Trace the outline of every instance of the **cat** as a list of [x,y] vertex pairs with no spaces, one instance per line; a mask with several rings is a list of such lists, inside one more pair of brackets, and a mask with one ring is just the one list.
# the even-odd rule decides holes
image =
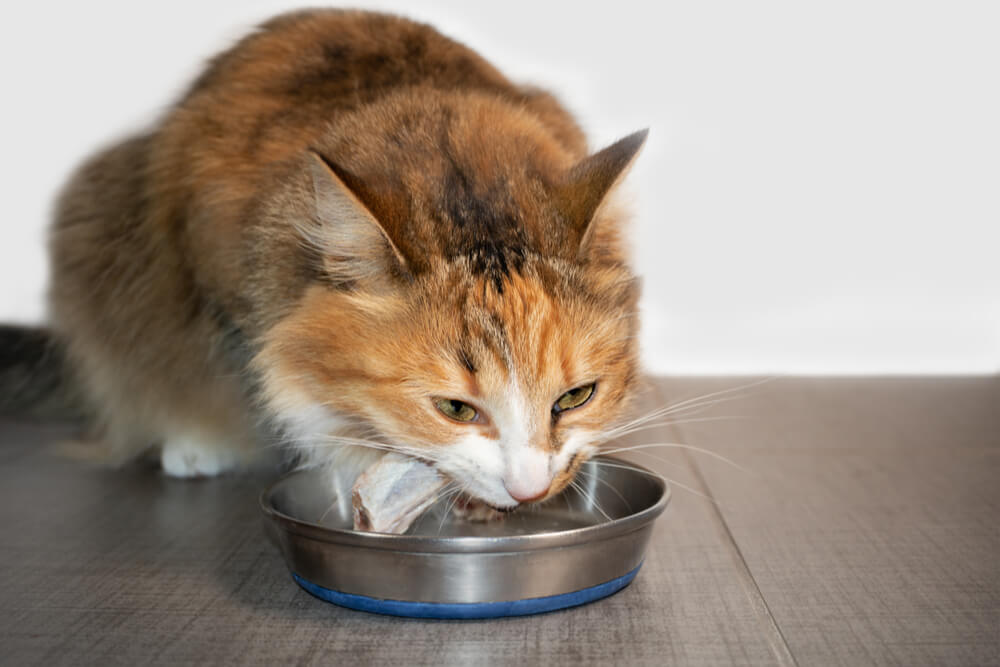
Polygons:
[[[604,430],[624,415],[637,383],[638,280],[628,265],[624,231],[628,216],[613,194],[646,139],[643,130],[589,155],[581,128],[555,98],[544,90],[516,85],[473,51],[422,24],[391,15],[349,10],[310,10],[275,17],[215,59],[155,127],[96,154],[73,176],[57,202],[51,237],[50,330],[44,334],[62,381],[84,405],[105,458],[118,462],[156,451],[166,474],[178,477],[211,476],[250,465],[277,439],[309,465],[347,461],[361,469],[389,449],[429,461],[474,500],[502,510],[553,497],[570,483],[581,464],[596,453]],[[53,382],[36,358],[37,377]]]

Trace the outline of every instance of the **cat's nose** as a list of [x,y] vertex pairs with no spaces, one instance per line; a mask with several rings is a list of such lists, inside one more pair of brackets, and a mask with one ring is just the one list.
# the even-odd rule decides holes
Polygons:
[[523,447],[515,450],[507,465],[503,479],[503,483],[509,495],[518,502],[530,502],[544,497],[548,492],[553,480],[553,475],[550,470],[550,456],[538,448]]
[[542,498],[548,493],[552,480],[548,474],[539,472],[539,474],[527,474],[514,476],[504,482],[504,486],[511,497],[522,503],[531,502]]
[[525,491],[518,488],[505,485],[507,491],[511,496],[513,498],[520,503],[526,503],[538,500],[544,497],[548,492],[550,488],[550,484],[546,484],[543,490],[537,492],[533,491]]

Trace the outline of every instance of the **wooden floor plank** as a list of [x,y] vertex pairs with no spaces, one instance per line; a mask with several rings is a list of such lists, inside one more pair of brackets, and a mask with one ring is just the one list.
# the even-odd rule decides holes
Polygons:
[[[256,497],[266,477],[235,477],[191,482],[165,479],[157,470],[139,467],[120,471],[100,470],[55,456],[52,445],[60,431],[7,423],[0,426],[0,602],[0,664],[39,665],[230,663],[247,664],[394,664],[405,665],[530,664],[570,665],[777,664],[781,661],[761,611],[761,599],[748,590],[732,542],[711,505],[696,495],[678,492],[661,520],[640,575],[630,587],[610,598],[588,606],[535,617],[476,622],[427,622],[378,616],[345,610],[316,600],[293,584],[276,550],[264,539]],[[652,466],[684,484],[699,483],[684,455],[675,451]],[[632,436],[636,439],[668,440],[677,437],[663,427]],[[644,407],[657,407],[653,394]]]
[[[802,664],[860,664],[939,665],[1000,664],[1000,383],[996,378],[919,380],[781,379],[741,393],[742,398],[713,406],[698,417],[747,415],[744,419],[691,422],[678,426],[686,442],[716,451],[753,470],[745,473],[700,454],[689,455],[720,505],[720,512],[794,657]],[[717,391],[740,381],[672,379],[660,383],[666,398]]]

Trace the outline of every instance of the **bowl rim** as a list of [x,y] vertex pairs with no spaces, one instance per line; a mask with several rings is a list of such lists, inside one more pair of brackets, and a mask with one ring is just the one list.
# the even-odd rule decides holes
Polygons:
[[281,529],[316,541],[347,546],[415,553],[490,553],[521,552],[575,546],[609,539],[642,529],[664,511],[671,497],[671,488],[662,476],[641,465],[612,456],[599,456],[594,459],[626,463],[633,472],[647,476],[657,487],[660,495],[653,504],[638,512],[590,526],[557,531],[496,537],[462,536],[436,536],[404,535],[359,531],[324,526],[288,515],[274,508],[273,497],[278,488],[298,476],[308,473],[309,469],[290,472],[269,485],[259,495],[259,503],[264,515]]

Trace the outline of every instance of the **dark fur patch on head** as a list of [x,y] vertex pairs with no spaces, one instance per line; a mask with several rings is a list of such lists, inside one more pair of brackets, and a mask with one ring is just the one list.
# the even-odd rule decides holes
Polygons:
[[472,272],[490,282],[499,293],[503,293],[503,284],[513,271],[518,271],[522,268],[527,252],[527,242],[520,214],[504,184],[498,183],[480,194],[456,160],[450,159],[450,170],[445,174],[440,210],[444,211],[451,226],[451,237],[448,244],[449,258],[462,257],[468,258]]
[[474,374],[477,372],[477,368],[471,358],[471,356],[468,351],[463,348],[459,350],[458,354],[459,358],[463,365],[469,372]]

